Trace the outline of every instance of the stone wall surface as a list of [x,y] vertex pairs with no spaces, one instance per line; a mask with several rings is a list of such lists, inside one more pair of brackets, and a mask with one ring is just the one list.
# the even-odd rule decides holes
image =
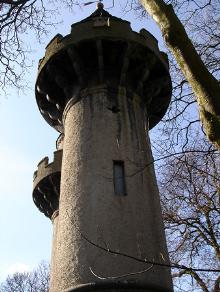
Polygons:
[[[147,272],[138,274],[130,275],[146,269],[151,265],[146,265],[127,258],[105,252],[86,241],[82,236],[83,235],[93,242],[104,247],[136,257],[161,262],[169,262],[161,214],[161,210],[157,185],[152,161],[152,157],[149,139],[148,140],[147,109],[140,103],[138,95],[128,99],[121,87],[115,95],[109,94],[107,88],[100,86],[88,90],[78,102],[74,103],[74,97],[69,102],[64,111],[63,119],[65,136],[64,140],[61,179],[61,189],[59,207],[59,215],[53,220],[55,224],[52,258],[51,283],[50,292],[60,292],[76,285],[103,281],[93,274],[91,270],[97,275],[104,278],[125,276],[120,279],[133,283],[137,282],[149,285],[158,285],[168,291],[172,291],[171,277],[169,269],[153,266]],[[113,160],[124,161],[126,185],[127,196],[118,196],[114,195],[113,170]],[[116,111],[111,110],[116,107]]]

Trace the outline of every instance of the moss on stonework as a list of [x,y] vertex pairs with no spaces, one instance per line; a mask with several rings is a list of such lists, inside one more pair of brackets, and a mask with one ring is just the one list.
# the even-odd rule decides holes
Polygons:
[[209,140],[213,143],[214,143],[217,148],[220,149],[220,117],[213,114],[201,108],[200,111],[200,117],[205,129],[206,134]]

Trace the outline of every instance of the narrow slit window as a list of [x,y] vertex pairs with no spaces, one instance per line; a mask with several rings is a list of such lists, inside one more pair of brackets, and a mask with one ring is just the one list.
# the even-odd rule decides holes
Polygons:
[[113,161],[113,171],[114,185],[114,189],[115,195],[121,196],[125,196],[126,194],[125,176],[124,167],[124,162],[122,161]]

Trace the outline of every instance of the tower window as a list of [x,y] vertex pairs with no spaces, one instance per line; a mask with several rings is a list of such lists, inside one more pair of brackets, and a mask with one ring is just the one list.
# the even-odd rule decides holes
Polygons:
[[124,162],[122,161],[113,161],[113,171],[114,189],[115,195],[121,196],[125,196],[126,194],[125,176],[124,169]]

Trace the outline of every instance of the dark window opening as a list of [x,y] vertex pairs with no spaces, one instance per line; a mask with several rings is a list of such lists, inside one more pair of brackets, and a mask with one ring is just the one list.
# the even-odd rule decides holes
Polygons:
[[120,109],[116,106],[111,106],[113,107],[108,107],[106,108],[112,112],[112,113],[116,113],[120,112]]
[[125,174],[124,171],[124,162],[122,161],[113,161],[113,171],[114,185],[114,189],[115,195],[121,196],[125,196],[126,194]]

